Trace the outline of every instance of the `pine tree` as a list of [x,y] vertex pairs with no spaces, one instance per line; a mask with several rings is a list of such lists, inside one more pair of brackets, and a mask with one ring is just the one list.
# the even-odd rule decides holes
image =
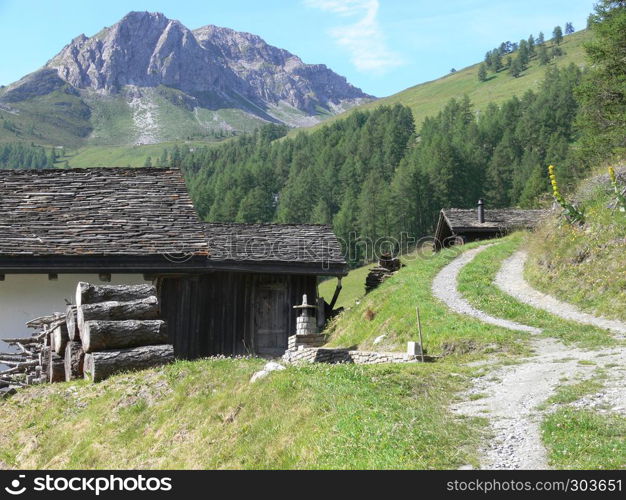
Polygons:
[[165,148],[164,148],[160,158],[159,161],[159,167],[166,167],[168,163],[168,150]]
[[529,61],[530,57],[530,52],[528,46],[528,42],[525,40],[521,40],[519,44],[518,52],[517,57],[520,61],[523,69],[525,69]]
[[519,56],[516,56],[512,61],[511,65],[509,69],[509,73],[514,77],[516,78],[520,76],[524,69],[523,63],[522,62]]
[[487,79],[487,73],[486,66],[483,62],[479,67],[478,72],[478,80],[482,82],[486,81]]
[[310,222],[314,224],[330,224],[332,221],[332,216],[330,208],[325,200],[321,199],[315,206],[312,212]]
[[249,191],[241,202],[236,218],[236,222],[257,223],[272,222],[274,211],[271,194],[266,192],[260,187],[256,187]]
[[536,45],[535,40],[533,35],[531,34],[529,37],[527,42],[528,46],[529,56],[532,57],[535,55],[535,47]]
[[494,72],[499,72],[502,68],[502,58],[500,53],[497,49],[493,51],[492,52],[492,68]]
[[550,56],[547,49],[545,45],[540,45],[538,49],[538,55],[539,63],[542,65],[547,65],[550,61]]
[[361,262],[362,251],[362,247],[357,244],[358,209],[356,195],[352,190],[348,190],[344,196],[340,209],[333,219],[333,226],[336,234],[342,243],[342,249],[347,258],[346,259],[350,264],[354,266]]
[[[358,224],[359,234],[361,238],[369,243],[374,244],[380,239],[389,235],[388,207],[387,204],[387,185],[376,171],[372,171],[368,176],[363,186],[357,202],[358,208]],[[370,256],[373,257],[373,248],[370,248]]]
[[626,68],[623,55],[626,54],[626,1],[602,0],[596,5],[590,24],[594,40],[585,46],[590,68],[578,92],[581,108],[578,120],[578,125],[582,132],[581,142],[583,154],[595,158],[604,158],[614,153],[623,152],[626,147]]
[[565,34],[567,35],[572,34],[576,31],[575,30],[572,23],[571,22],[567,22],[565,25]]
[[562,30],[560,26],[556,26],[553,31],[553,40],[556,45],[560,45],[561,41],[562,43],[563,35]]
[[536,42],[537,45],[543,45],[545,41],[543,32],[539,32]]

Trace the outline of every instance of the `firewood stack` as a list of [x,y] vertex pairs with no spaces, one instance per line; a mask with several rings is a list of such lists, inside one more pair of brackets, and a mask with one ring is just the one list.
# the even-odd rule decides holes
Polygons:
[[173,346],[169,344],[166,323],[158,317],[160,312],[155,286],[149,285],[106,285],[98,286],[82,282],[77,285],[76,296],[76,317],[75,326],[70,339],[77,344],[72,345],[73,354],[66,353],[66,364],[72,366],[72,358],[80,358],[80,349],[84,354],[83,366],[76,369],[83,372],[84,377],[96,382],[120,372],[147,368],[168,363],[174,360]]
[[96,382],[120,372],[147,368],[171,362],[174,358],[173,346],[169,344],[166,323],[158,317],[160,312],[155,286],[149,285],[95,285],[79,282],[76,292],[76,304],[68,306],[66,312],[31,321],[28,325],[40,330],[30,338],[20,339],[4,339],[10,344],[18,347],[22,352],[18,354],[0,355],[0,363],[6,363],[11,369],[0,373],[0,383],[17,387],[37,382],[51,382],[68,381],[83,377]]
[[55,329],[66,322],[65,313],[53,313],[55,314],[34,319],[27,323],[28,327],[36,330],[31,337],[19,338],[7,338],[1,340],[19,351],[8,353],[4,352],[0,353],[0,363],[9,367],[0,372],[0,389],[11,391],[16,388],[49,381],[49,367],[52,366],[51,359],[53,351],[50,346]]
[[402,267],[402,264],[399,258],[391,256],[393,255],[386,253],[380,257],[378,266],[370,270],[366,278],[365,289],[366,293],[368,293],[379,286],[385,279],[392,275]]

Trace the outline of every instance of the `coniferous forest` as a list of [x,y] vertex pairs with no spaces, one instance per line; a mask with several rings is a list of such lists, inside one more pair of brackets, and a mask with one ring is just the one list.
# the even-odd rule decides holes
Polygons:
[[426,120],[420,130],[416,130],[411,111],[405,106],[381,107],[371,111],[358,111],[317,131],[286,137],[287,127],[267,125],[253,134],[240,137],[218,146],[190,149],[176,147],[158,160],[161,166],[181,167],[187,176],[191,192],[201,217],[209,221],[312,223],[332,224],[337,235],[354,245],[350,252],[353,265],[363,261],[356,240],[376,241],[382,238],[395,238],[400,242],[432,233],[438,212],[443,207],[472,208],[480,197],[486,198],[488,207],[536,206],[549,187],[544,171],[548,163],[559,164],[563,176],[573,179],[585,169],[571,146],[576,137],[573,125],[578,109],[574,93],[582,78],[581,70],[573,65],[562,69],[550,68],[536,91],[527,91],[521,98],[513,97],[500,106],[491,105],[483,113],[476,113],[467,98],[451,99],[439,114]]
[[43,147],[21,143],[8,143],[4,144],[0,144],[0,168],[29,168],[33,169],[52,168],[54,165],[55,154],[54,150],[48,155]]

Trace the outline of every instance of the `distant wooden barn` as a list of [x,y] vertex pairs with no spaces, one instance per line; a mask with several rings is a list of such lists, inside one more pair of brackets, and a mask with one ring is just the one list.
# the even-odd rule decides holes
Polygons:
[[474,241],[500,237],[519,229],[533,229],[542,218],[547,214],[547,210],[501,209],[484,209],[484,202],[480,199],[476,209],[441,209],[435,233],[435,246],[437,250],[456,244],[468,243]]
[[63,298],[72,298],[76,282],[101,280],[131,284],[149,281],[157,284],[163,317],[168,321],[170,340],[178,357],[189,358],[219,354],[282,354],[296,326],[294,308],[306,292],[310,302],[316,301],[318,276],[344,276],[348,270],[338,241],[329,226],[311,225],[236,224],[207,224],[199,220],[180,172],[172,169],[100,169],[0,170],[0,337],[25,334],[23,324],[31,318],[64,308]]

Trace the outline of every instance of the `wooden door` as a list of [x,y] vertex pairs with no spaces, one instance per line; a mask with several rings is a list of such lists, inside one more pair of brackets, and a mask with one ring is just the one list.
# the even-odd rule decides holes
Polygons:
[[254,319],[254,349],[256,353],[268,355],[282,355],[287,348],[289,312],[287,285],[283,280],[271,283],[258,283],[255,292]]

